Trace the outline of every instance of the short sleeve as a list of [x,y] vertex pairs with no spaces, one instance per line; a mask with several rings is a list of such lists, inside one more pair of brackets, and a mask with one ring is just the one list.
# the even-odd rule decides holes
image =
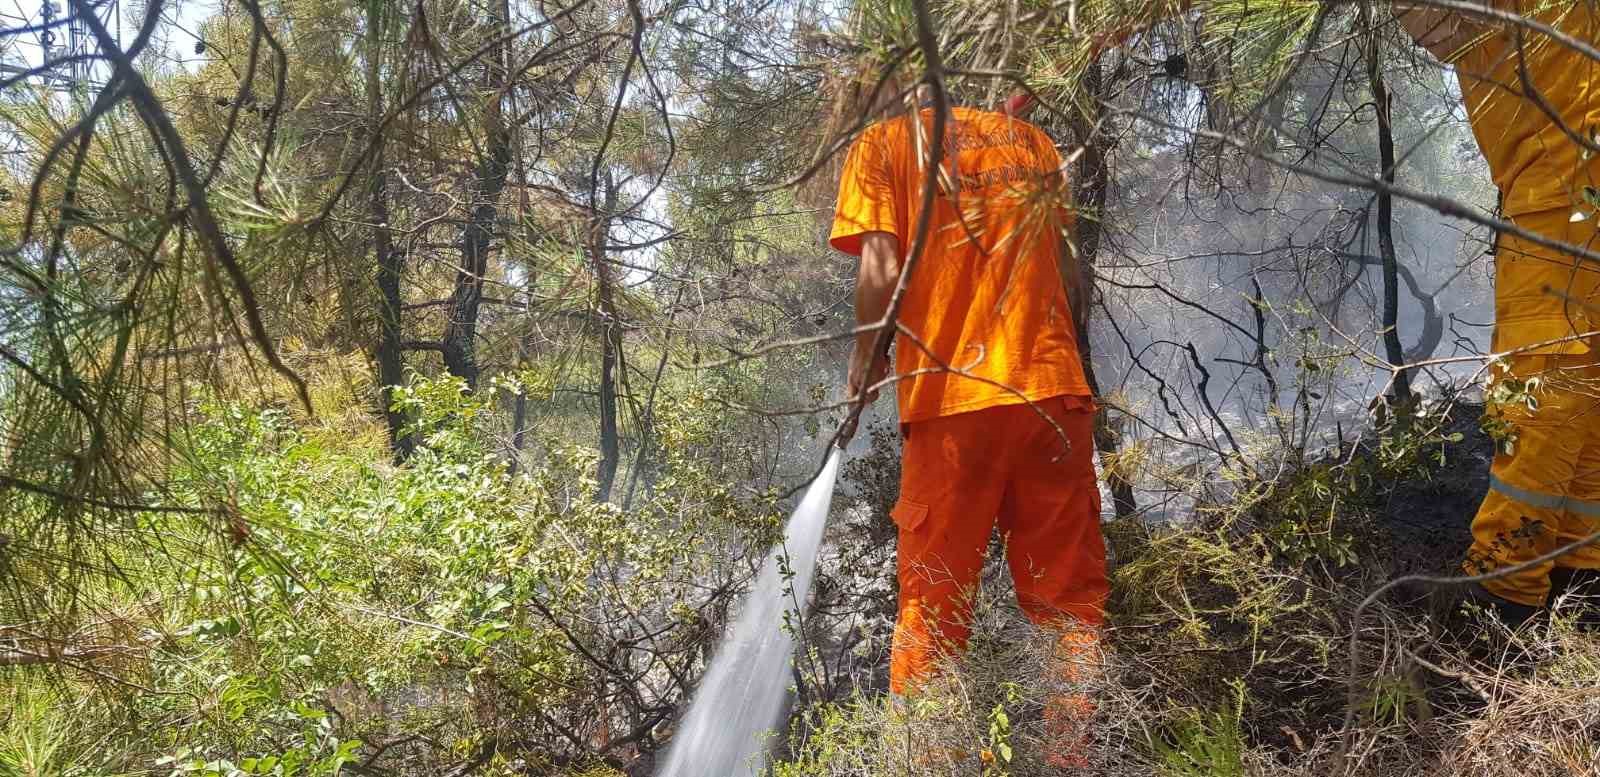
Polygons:
[[871,232],[885,232],[896,235],[903,243],[905,230],[898,217],[896,190],[889,152],[879,125],[863,133],[850,148],[843,168],[829,242],[836,250],[859,257],[862,249],[862,235]]
[[1050,186],[1059,188],[1063,195],[1059,202],[1058,212],[1060,228],[1069,233],[1077,219],[1076,209],[1071,200],[1071,172],[1052,141],[1047,134],[1035,127],[1034,135],[1043,169],[1053,171],[1048,180]]

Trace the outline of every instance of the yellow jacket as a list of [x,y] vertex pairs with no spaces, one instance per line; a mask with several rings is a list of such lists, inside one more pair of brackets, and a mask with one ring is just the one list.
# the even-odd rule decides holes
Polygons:
[[[1594,250],[1600,218],[1571,223],[1574,210],[1593,211],[1593,206],[1584,206],[1583,188],[1600,185],[1600,155],[1589,154],[1573,134],[1594,139],[1600,131],[1600,63],[1536,30],[1506,26],[1476,41],[1451,58],[1455,64],[1471,126],[1502,197],[1503,214],[1525,230]],[[1494,350],[1526,349],[1531,353],[1583,353],[1595,346],[1576,340],[1554,345],[1532,346],[1600,329],[1600,267],[1507,234],[1500,242],[1496,260],[1496,311]],[[1593,46],[1600,41],[1600,12],[1592,2],[1520,0],[1513,4],[1528,18]]]
[[[1509,217],[1579,204],[1583,185],[1600,185],[1600,154],[1585,160],[1582,147],[1567,131],[1588,135],[1600,130],[1600,63],[1537,31],[1522,29],[1520,47],[1515,27],[1489,35],[1454,58],[1471,126],[1503,197],[1503,213]],[[1594,46],[1600,39],[1600,12],[1591,3],[1564,1],[1520,4],[1527,17]],[[1545,107],[1563,120],[1554,122]],[[1542,109],[1538,96],[1547,104]]]

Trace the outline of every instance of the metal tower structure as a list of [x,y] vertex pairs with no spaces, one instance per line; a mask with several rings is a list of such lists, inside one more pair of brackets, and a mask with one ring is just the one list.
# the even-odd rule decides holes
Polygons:
[[[34,41],[19,41],[25,50],[30,42],[35,46],[41,63],[60,62],[59,66],[47,70],[31,79],[45,84],[54,90],[63,92],[88,93],[101,82],[109,68],[106,63],[93,57],[100,48],[84,17],[71,11],[70,7],[57,7],[57,0],[42,0],[38,16],[28,20],[27,26],[37,30]],[[88,10],[119,42],[121,38],[120,0],[89,0]],[[15,75],[28,71],[28,67],[11,64],[0,64],[0,74]]]
[[[82,14],[70,14],[67,20],[64,40],[51,40],[52,46],[46,46],[44,36],[50,32],[48,28],[41,33],[40,44],[49,62],[52,58],[65,61],[65,66],[56,78],[60,86],[72,91],[87,91],[101,80],[108,67],[103,61],[96,60],[91,56],[99,52],[100,47]],[[120,42],[121,38],[120,0],[91,0],[87,3],[89,12]],[[55,18],[64,11],[55,8],[55,0],[42,0],[41,17]]]
[[[93,56],[100,53],[100,47],[85,19],[71,12],[70,0],[39,0],[38,13],[28,18],[5,13],[5,26],[21,22],[3,43],[8,61],[0,62],[0,78],[16,81],[12,87],[43,87],[52,94],[52,101],[85,111],[112,69],[108,63]],[[32,175],[22,138],[9,123],[0,122],[0,164],[24,181]],[[120,0],[88,0],[88,8],[118,43],[122,40]],[[15,195],[0,189],[0,202]]]

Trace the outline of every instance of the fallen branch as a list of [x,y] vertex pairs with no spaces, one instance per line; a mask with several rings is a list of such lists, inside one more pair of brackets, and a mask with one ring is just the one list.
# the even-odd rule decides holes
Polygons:
[[38,652],[19,647],[15,647],[0,651],[0,667],[54,664],[84,661],[112,654],[130,652],[131,648],[120,645],[96,645],[90,646]]

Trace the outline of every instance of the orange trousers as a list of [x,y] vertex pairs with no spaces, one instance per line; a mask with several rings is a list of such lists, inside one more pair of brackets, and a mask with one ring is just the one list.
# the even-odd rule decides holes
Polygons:
[[905,425],[900,498],[892,514],[898,529],[899,611],[893,638],[890,671],[891,691],[903,694],[929,675],[939,658],[964,648],[970,632],[971,608],[990,535],[998,519],[1019,602],[1026,615],[1038,625],[1066,629],[1100,626],[1108,590],[1104,546],[1099,523],[1101,502],[1093,464],[1093,402],[1087,397],[1059,397],[1028,405],[1008,405]]

